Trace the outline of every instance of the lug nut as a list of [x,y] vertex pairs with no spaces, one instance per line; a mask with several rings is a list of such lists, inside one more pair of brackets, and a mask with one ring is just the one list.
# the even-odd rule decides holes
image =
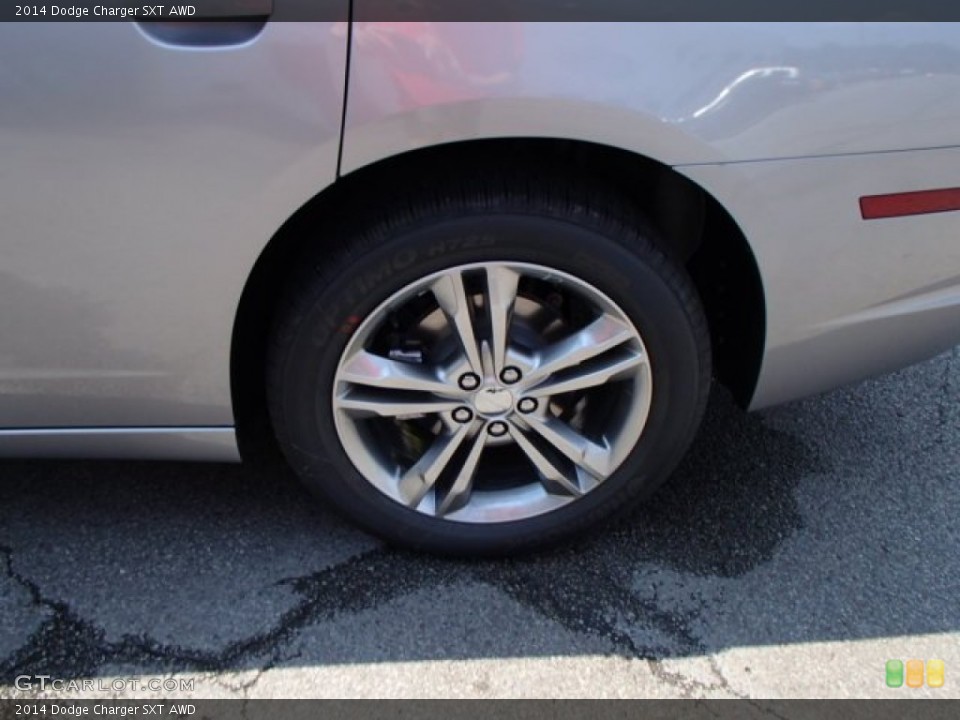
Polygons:
[[491,436],[496,437],[501,437],[505,435],[508,431],[507,425],[503,422],[492,422],[488,427],[488,432]]
[[500,376],[500,378],[503,383],[508,385],[518,383],[522,376],[521,371],[517,368],[513,366],[505,367]]
[[538,407],[538,403],[536,399],[532,398],[524,398],[519,401],[517,406],[520,413],[529,414],[535,412]]
[[460,376],[458,383],[461,389],[468,391],[477,389],[481,383],[480,377],[474,373],[469,372]]
[[454,410],[452,415],[454,420],[458,423],[465,424],[471,421],[473,417],[472,411],[466,407],[459,407]]

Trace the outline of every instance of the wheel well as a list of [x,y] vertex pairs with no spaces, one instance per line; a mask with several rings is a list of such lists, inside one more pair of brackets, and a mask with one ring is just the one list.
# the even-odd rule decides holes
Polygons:
[[234,326],[231,365],[234,410],[241,453],[247,460],[276,453],[266,407],[264,372],[274,306],[290,270],[304,244],[332,236],[341,219],[370,210],[418,177],[419,183],[442,171],[498,162],[502,167],[523,166],[549,169],[559,166],[615,188],[639,207],[660,231],[666,252],[685,264],[703,300],[710,327],[716,378],[730,389],[741,404],[748,404],[759,373],[765,339],[765,302],[761,278],[749,244],[732,217],[712,196],[671,168],[644,157],[611,147],[575,141],[543,139],[501,139],[454,143],[406,153],[363,168],[345,176],[301,207],[274,235],[256,263],[242,295]]

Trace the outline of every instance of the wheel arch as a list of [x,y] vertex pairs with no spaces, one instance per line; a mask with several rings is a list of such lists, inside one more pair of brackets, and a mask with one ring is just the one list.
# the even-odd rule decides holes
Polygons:
[[421,178],[446,168],[467,168],[480,159],[488,164],[493,157],[507,165],[520,163],[584,174],[614,186],[646,214],[660,232],[665,250],[685,264],[701,296],[710,326],[716,376],[743,406],[748,405],[758,380],[766,336],[765,296],[761,276],[749,243],[730,213],[706,190],[659,161],[616,147],[570,139],[521,137],[454,142],[408,151],[371,163],[346,174],[305,203],[274,234],[258,258],[246,282],[235,317],[231,350],[231,387],[238,441],[242,455],[248,459],[276,453],[266,406],[264,373],[269,334],[275,304],[290,270],[304,244],[317,241],[334,242],[323,235],[333,234],[338,220],[394,196],[412,172]]

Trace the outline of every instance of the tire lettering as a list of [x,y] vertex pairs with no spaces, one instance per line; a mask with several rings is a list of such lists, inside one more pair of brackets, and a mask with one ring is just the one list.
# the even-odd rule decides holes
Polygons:
[[474,249],[494,246],[497,242],[497,237],[490,235],[471,235],[460,237],[447,239],[430,246],[426,252],[427,257],[434,257],[447,254],[464,249]]

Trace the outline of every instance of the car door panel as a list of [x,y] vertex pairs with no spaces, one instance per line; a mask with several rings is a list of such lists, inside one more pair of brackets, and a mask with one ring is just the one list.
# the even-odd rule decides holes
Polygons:
[[0,308],[0,428],[231,425],[230,341],[237,304],[252,266],[272,235],[299,206],[336,179],[345,77],[347,1],[327,3],[343,22],[269,23],[243,41],[198,45],[158,39],[135,23],[39,23],[0,26]]

